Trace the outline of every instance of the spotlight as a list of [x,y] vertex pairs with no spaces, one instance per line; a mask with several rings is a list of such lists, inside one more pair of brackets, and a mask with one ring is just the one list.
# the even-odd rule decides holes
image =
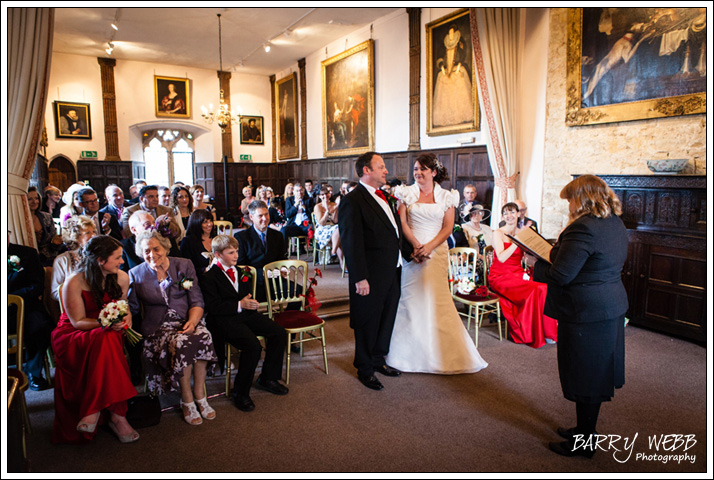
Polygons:
[[111,55],[113,51],[114,47],[114,45],[111,41],[110,43],[109,41],[108,46],[105,50],[109,56],[110,55]]
[[264,46],[264,49],[266,53],[270,51],[271,49],[271,45],[270,43],[266,43]]
[[116,22],[114,23],[112,23],[111,26],[113,29],[118,31],[119,30]]

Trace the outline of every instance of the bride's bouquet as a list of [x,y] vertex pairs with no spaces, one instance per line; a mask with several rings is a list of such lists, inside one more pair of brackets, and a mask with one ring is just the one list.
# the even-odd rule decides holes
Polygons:
[[[97,320],[100,324],[102,329],[108,328],[115,324],[123,321],[123,318],[127,316],[129,312],[129,307],[126,300],[118,300],[106,304],[101,311]],[[131,328],[125,325],[124,330],[128,340],[131,345],[135,345],[143,338],[142,335]]]

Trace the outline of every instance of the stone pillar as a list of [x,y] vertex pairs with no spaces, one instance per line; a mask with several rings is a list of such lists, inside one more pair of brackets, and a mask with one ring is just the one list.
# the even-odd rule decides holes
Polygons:
[[307,147],[307,126],[306,117],[307,109],[306,86],[306,74],[305,67],[306,61],[304,58],[298,60],[300,84],[300,116],[301,144],[301,160],[308,160]]
[[[223,93],[224,102],[231,106],[233,112],[233,107],[231,104],[231,96],[230,85],[231,73],[226,71],[216,71],[219,79],[219,86]],[[226,158],[228,162],[233,162],[232,151],[232,126],[230,122],[222,134],[222,157]]]
[[271,88],[271,114],[272,136],[272,162],[275,163],[277,162],[277,154],[276,121],[276,115],[275,110],[276,106],[275,89],[276,79],[276,75],[269,76]]
[[409,150],[420,150],[420,74],[421,38],[421,8],[406,8],[409,18],[409,100],[410,116],[409,120],[410,134]]
[[116,64],[116,60],[111,58],[103,58],[97,57],[100,68],[103,104],[105,146],[106,150],[105,160],[116,161],[121,160],[119,153],[118,130],[117,123],[116,100],[114,76],[114,68]]

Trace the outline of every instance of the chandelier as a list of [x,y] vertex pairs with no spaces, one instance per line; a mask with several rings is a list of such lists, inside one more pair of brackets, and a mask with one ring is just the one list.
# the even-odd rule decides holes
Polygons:
[[[220,89],[220,100],[217,111],[212,110],[214,105],[210,104],[208,109],[204,106],[202,106],[202,113],[201,115],[205,122],[209,124],[216,122],[224,134],[227,127],[234,124],[239,123],[239,115],[231,113],[229,104],[225,103],[224,98],[224,93],[223,89]],[[222,63],[222,50],[221,27],[221,14],[217,14],[218,18],[219,34],[219,53],[220,71],[223,72]]]

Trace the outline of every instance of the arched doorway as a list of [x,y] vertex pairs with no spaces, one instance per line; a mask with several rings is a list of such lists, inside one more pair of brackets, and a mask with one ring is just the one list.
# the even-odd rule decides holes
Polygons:
[[48,179],[49,183],[55,186],[64,192],[73,184],[77,182],[76,170],[74,164],[67,158],[63,156],[58,156],[50,162],[48,170]]

